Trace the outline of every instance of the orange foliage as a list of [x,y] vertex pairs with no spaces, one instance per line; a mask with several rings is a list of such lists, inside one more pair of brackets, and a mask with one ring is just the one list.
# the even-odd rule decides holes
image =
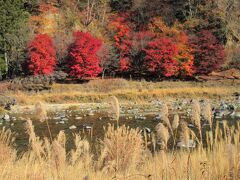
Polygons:
[[161,37],[168,37],[172,39],[172,40],[175,44],[178,52],[176,56],[177,57],[175,57],[179,64],[179,76],[192,76],[194,72],[194,58],[191,46],[189,44],[189,39],[186,33],[183,32],[181,27],[176,23],[174,26],[170,27],[167,26],[160,17],[156,17],[151,20],[151,21],[149,25],[149,30],[156,34],[156,36]]
[[47,3],[41,3],[39,7],[39,15],[33,16],[30,17],[29,22],[31,29],[33,29],[35,34],[44,34],[53,35],[57,30],[57,24],[56,20],[58,13],[58,8],[57,8],[51,4]]

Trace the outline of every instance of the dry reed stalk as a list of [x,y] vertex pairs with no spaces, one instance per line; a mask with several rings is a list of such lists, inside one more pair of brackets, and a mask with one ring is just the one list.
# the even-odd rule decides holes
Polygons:
[[236,170],[237,168],[237,174],[236,172],[237,176],[237,179],[240,179],[240,154],[238,153],[237,167]]
[[161,118],[164,124],[166,124],[166,125],[170,131],[171,135],[173,135],[173,131],[169,118],[166,116],[164,116]]
[[167,104],[164,103],[161,108],[161,115],[164,116],[168,117],[169,116],[169,112]]
[[52,158],[51,163],[52,167],[55,167],[56,172],[58,179],[64,179],[64,173],[66,166],[66,151],[64,147],[60,144],[59,144],[57,140],[54,140],[52,143],[51,148],[52,146]]
[[178,128],[179,124],[179,116],[180,115],[176,114],[175,113],[174,118],[172,122],[172,129],[175,130]]
[[174,132],[173,137],[173,150],[174,152],[174,148],[176,143],[176,139],[178,131],[179,123],[179,116],[180,115],[176,114],[175,113],[174,118],[172,122],[172,128]]
[[47,119],[47,112],[46,108],[42,102],[38,102],[35,104],[35,108],[34,110],[36,118],[40,121],[43,122]]
[[45,105],[41,102],[37,102],[35,105],[35,115],[37,118],[38,120],[39,118],[40,122],[42,122],[46,121],[47,126],[51,142],[53,141],[52,135],[48,120],[47,111]]
[[51,152],[58,174],[60,174],[59,172],[63,171],[66,163],[66,146],[65,148],[66,142],[66,137],[64,132],[62,131],[60,131],[56,139],[53,141],[51,147],[52,145],[52,152]]
[[209,102],[208,102],[206,103],[205,103],[204,107],[202,109],[202,114],[204,119],[207,120],[207,121],[212,129],[212,111],[211,106]]
[[234,167],[235,169],[234,156],[235,152],[234,154],[234,148],[232,144],[228,144],[226,147],[226,151],[228,159],[229,166],[228,175],[230,179],[236,179],[234,178],[235,176],[235,172]]
[[189,129],[186,122],[185,121],[181,121],[179,126],[180,128],[180,141],[184,142],[185,145],[187,145],[189,141],[190,137],[190,134]]
[[208,131],[207,133],[206,131],[206,135],[207,145],[210,151],[213,147],[213,132],[212,131]]
[[111,115],[112,113],[113,119],[117,121],[117,125],[118,124],[120,115],[120,107],[118,99],[114,96],[111,96],[109,100],[109,103],[111,107],[110,111]]
[[155,128],[156,134],[157,134],[157,138],[163,143],[163,146],[166,150],[167,148],[168,141],[170,137],[168,129],[161,123],[160,124],[159,122]]
[[70,156],[70,164],[72,165],[76,165],[80,166],[80,165],[87,168],[92,164],[92,156],[90,152],[90,146],[88,141],[84,139],[81,138],[80,135],[78,135],[76,134],[74,139],[75,149],[71,151]]
[[38,160],[42,161],[44,156],[45,159],[47,156],[44,150],[43,143],[39,138],[39,137],[36,136],[34,129],[34,127],[31,120],[29,118],[26,123],[26,126],[27,132],[29,136],[29,143],[31,147],[31,149],[34,154],[38,159]]
[[201,120],[201,110],[200,105],[198,101],[194,100],[192,106],[192,113],[191,120],[193,124],[197,127],[199,133],[201,145],[202,143],[202,135]]
[[219,123],[216,123],[215,133],[214,140],[214,144],[217,144],[217,142],[219,138],[219,134],[220,128],[219,127]]
[[[135,168],[143,162],[144,156],[144,142],[140,133],[139,129],[130,129],[129,127],[123,126],[120,127],[116,129],[111,125],[109,125],[105,131],[105,136],[103,141],[101,142],[102,146],[101,157],[100,155],[99,161],[100,165],[104,168],[104,170],[115,172],[121,171],[125,171],[130,168]],[[119,160],[118,165],[117,164],[117,160]],[[118,144],[116,144],[116,141],[118,141]]]
[[4,161],[6,163],[8,161],[12,161],[14,160],[16,155],[16,151],[15,150],[11,148],[12,142],[13,144],[14,138],[10,130],[6,130],[5,127],[0,131],[0,163],[1,165]]
[[192,108],[195,112],[196,113],[200,115],[201,113],[201,108],[198,100],[193,100],[192,104]]

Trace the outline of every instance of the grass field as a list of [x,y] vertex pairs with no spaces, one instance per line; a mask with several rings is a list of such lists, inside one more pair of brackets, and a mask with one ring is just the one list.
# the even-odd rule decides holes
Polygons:
[[129,101],[138,102],[147,102],[159,98],[167,98],[171,97],[178,98],[197,98],[195,97],[218,98],[231,97],[234,92],[239,92],[240,86],[240,81],[236,81],[226,80],[222,82],[184,82],[180,81],[176,82],[167,81],[159,82],[135,81],[129,81],[122,79],[108,79],[104,80],[93,80],[87,83],[81,84],[54,84],[50,91],[35,92],[17,91],[18,92],[5,91],[8,95],[15,97],[19,104],[33,104],[37,101],[42,101],[48,103],[75,103],[96,102],[100,102],[106,98],[113,95],[117,97],[121,102]]

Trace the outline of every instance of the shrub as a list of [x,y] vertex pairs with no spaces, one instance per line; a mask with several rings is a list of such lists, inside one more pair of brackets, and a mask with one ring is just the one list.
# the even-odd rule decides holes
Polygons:
[[32,90],[36,91],[47,90],[51,89],[51,87],[53,83],[53,78],[52,76],[48,76],[40,75],[42,76],[38,75],[40,76],[30,76],[23,78],[17,78],[11,81],[11,83],[9,87],[10,90],[15,90],[13,91],[22,90]]

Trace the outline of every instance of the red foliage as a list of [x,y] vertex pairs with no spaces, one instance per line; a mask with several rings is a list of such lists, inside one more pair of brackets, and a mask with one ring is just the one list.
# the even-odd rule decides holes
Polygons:
[[129,70],[130,66],[131,65],[129,61],[130,61],[129,58],[122,58],[121,60],[120,58],[119,65],[119,70],[122,72]]
[[148,71],[161,75],[168,77],[174,76],[178,74],[179,66],[178,68],[178,63],[175,57],[177,55],[178,51],[176,46],[170,38],[167,38],[161,37],[159,38],[154,40],[148,43],[148,45],[145,49],[146,54],[145,61],[145,65]]
[[224,62],[225,53],[224,52],[224,47],[218,42],[216,38],[210,31],[206,30],[203,30],[196,34],[196,35],[192,40],[191,44],[194,51],[194,65],[198,74],[207,74],[211,72],[220,68],[220,67]]
[[79,78],[96,77],[102,70],[100,66],[99,65],[100,62],[97,53],[100,50],[102,43],[101,41],[95,38],[89,33],[80,32],[76,32],[72,35],[74,35],[75,41],[70,45],[68,53],[68,59],[69,75],[73,77]]
[[[128,69],[129,69],[130,62],[127,60],[130,60],[130,50],[132,45],[131,36],[131,29],[127,21],[128,15],[129,14],[124,13],[120,14],[116,15],[118,16],[114,16],[109,26],[111,30],[112,28],[116,33],[114,36],[115,45],[118,49],[120,55],[119,66],[119,70],[121,71],[125,71]],[[124,67],[121,67],[122,66]]]
[[34,75],[48,75],[52,73],[53,72],[56,65],[56,53],[52,40],[48,35],[44,34],[38,34],[34,39],[29,45],[28,48],[28,57],[27,64],[29,72]]

